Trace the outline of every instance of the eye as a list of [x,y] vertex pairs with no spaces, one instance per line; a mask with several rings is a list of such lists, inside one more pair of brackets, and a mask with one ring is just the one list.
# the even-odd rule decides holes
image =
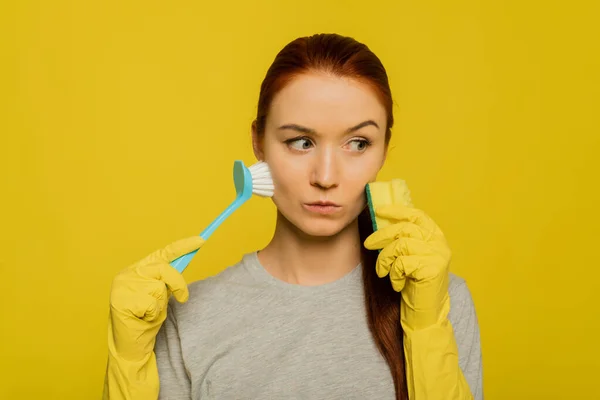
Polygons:
[[305,137],[300,137],[302,138],[296,138],[286,141],[287,145],[293,149],[295,150],[304,151],[308,150],[312,147],[312,143],[309,139]]
[[348,144],[350,148],[351,151],[364,152],[371,144],[371,142],[366,139],[362,138],[360,139],[352,139]]

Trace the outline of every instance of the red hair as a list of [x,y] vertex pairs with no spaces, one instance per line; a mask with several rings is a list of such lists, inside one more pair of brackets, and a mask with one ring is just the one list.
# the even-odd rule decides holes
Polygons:
[[[253,124],[253,128],[259,140],[264,134],[266,121],[273,98],[283,87],[298,75],[314,71],[357,80],[371,86],[385,110],[387,115],[386,136],[386,144],[389,143],[393,122],[392,97],[386,71],[378,57],[365,45],[351,38],[335,34],[319,34],[308,37],[301,37],[288,44],[277,54],[262,83],[258,104],[257,117]],[[400,323],[400,294],[394,291],[388,279],[380,279],[376,274],[375,265],[378,253],[362,248],[363,280],[368,324],[375,343],[389,366],[394,382],[397,400],[408,400],[405,371],[403,344],[403,334]],[[359,232],[362,242],[373,232],[368,209],[359,216]]]

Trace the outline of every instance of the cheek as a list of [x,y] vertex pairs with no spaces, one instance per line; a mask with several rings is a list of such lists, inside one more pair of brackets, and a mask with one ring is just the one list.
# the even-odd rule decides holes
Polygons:
[[382,158],[377,156],[375,154],[370,157],[366,157],[358,162],[351,160],[344,166],[346,184],[354,189],[359,188],[365,189],[366,184],[375,180],[382,165]]
[[275,189],[273,199],[276,204],[286,198],[293,197],[295,193],[301,190],[300,185],[302,182],[304,173],[302,169],[293,162],[293,158],[277,152],[273,152],[267,157],[266,155],[265,160],[269,165]]
[[359,213],[366,205],[366,201],[365,188],[368,183],[375,181],[382,164],[382,158],[377,156],[375,154],[371,157],[367,157],[359,162],[350,162],[345,165],[345,176],[344,183],[346,200],[353,205],[352,208],[355,213]]

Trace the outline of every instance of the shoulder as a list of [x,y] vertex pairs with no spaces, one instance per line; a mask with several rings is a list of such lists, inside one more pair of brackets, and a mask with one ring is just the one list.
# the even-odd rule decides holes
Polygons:
[[252,262],[255,253],[251,253],[243,256],[241,260],[235,264],[227,267],[219,273],[213,276],[192,283],[188,285],[189,293],[189,300],[185,303],[179,303],[171,297],[170,303],[170,307],[177,317],[177,319],[196,318],[200,317],[207,318],[212,314],[217,315],[227,311],[227,307],[237,304],[239,304],[248,291],[246,289],[256,284],[256,280],[255,275],[252,270],[253,267]]
[[474,303],[469,289],[465,280],[451,273],[449,285],[450,305],[450,312],[448,318],[452,327],[456,342],[459,358],[459,363],[460,367],[463,372],[475,399],[482,399],[482,357],[479,325]]
[[457,336],[461,334],[461,332],[469,332],[478,329],[475,307],[471,293],[466,281],[462,278],[454,274],[450,273],[449,283],[450,310],[448,318],[450,321]]
[[466,281],[461,277],[450,272],[449,277],[449,286],[448,288],[451,306],[451,314],[454,313],[454,314],[461,313],[466,309],[472,307],[473,303],[471,293]]
[[451,272],[449,275],[449,288],[448,286],[449,294],[451,299],[459,299],[464,300],[465,297],[470,297],[470,292],[466,282],[463,278]]

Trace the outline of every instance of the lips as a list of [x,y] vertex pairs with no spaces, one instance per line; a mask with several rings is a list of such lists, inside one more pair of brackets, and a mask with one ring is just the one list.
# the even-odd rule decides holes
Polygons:
[[316,201],[318,202],[308,203],[307,204],[307,205],[326,206],[330,206],[339,207],[339,205],[333,202],[327,201]]
[[332,202],[324,201],[318,201],[320,202],[308,203],[304,204],[304,208],[313,213],[324,215],[330,215],[338,212],[342,207],[337,204]]

